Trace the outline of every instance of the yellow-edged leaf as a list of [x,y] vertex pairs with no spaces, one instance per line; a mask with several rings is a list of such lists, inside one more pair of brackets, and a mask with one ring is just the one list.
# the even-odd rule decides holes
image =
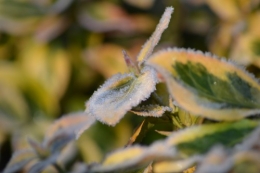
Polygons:
[[256,121],[246,120],[242,120],[237,122],[229,122],[213,124],[209,124],[197,126],[189,127],[174,133],[170,136],[168,138],[166,142],[167,145],[173,146],[177,148],[180,155],[184,156],[184,157],[193,155],[206,153],[211,148],[216,145],[220,144],[228,148],[232,147],[237,144],[240,143],[249,136],[250,133],[254,131],[254,130],[260,123]]
[[186,110],[194,115],[198,115],[217,120],[236,120],[260,112],[260,86],[254,77],[232,63],[221,60],[208,54],[204,54],[198,51],[187,50],[183,49],[168,49],[170,50],[160,52],[156,54],[149,60],[149,64],[156,68],[165,78],[169,91],[173,97],[177,104],[177,105]]

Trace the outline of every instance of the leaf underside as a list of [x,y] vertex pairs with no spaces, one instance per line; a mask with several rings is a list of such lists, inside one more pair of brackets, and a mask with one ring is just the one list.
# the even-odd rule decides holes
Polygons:
[[199,115],[216,120],[236,120],[260,112],[260,86],[256,80],[246,72],[233,64],[224,61],[206,54],[189,50],[181,49],[172,49],[167,51],[163,51],[156,54],[149,60],[149,64],[156,68],[164,77],[167,83],[168,89],[175,100],[177,105],[195,115]]

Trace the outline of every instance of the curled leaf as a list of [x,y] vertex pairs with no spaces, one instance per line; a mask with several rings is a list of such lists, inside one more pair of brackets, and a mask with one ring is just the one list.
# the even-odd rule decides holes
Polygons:
[[164,77],[167,83],[168,89],[175,100],[178,106],[191,113],[194,115],[198,115],[217,120],[236,120],[260,112],[260,85],[251,75],[237,66],[229,62],[213,57],[208,54],[204,54],[198,51],[187,50],[183,49],[170,49],[167,51],[162,51],[156,54],[149,60],[149,64],[156,68]]
[[146,116],[159,117],[163,115],[166,111],[171,111],[171,108],[169,107],[157,105],[143,105],[145,106],[137,107],[135,108],[130,111],[138,115],[142,116]]
[[153,34],[150,38],[144,45],[137,58],[138,63],[139,61],[139,66],[151,55],[154,48],[158,43],[164,30],[167,28],[170,21],[171,15],[173,11],[173,8],[171,7],[167,7],[163,15],[160,20],[159,24],[157,25],[156,29]]
[[141,75],[137,77],[133,73],[123,74],[119,74],[115,75],[106,81],[103,86],[96,91],[89,100],[87,104],[87,108],[86,111],[93,115],[98,120],[109,125],[115,126],[118,122],[124,115],[128,111],[133,107],[138,105],[141,101],[146,100],[155,89],[155,86],[157,82],[157,78],[156,73],[151,67],[146,67],[141,71]]

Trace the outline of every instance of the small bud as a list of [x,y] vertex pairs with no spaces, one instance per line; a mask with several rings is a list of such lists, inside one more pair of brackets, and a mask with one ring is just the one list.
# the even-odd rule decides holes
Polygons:
[[122,51],[122,52],[124,56],[124,59],[128,68],[130,72],[132,72],[136,75],[140,74],[140,71],[136,63],[133,62],[131,58],[130,58],[125,50]]

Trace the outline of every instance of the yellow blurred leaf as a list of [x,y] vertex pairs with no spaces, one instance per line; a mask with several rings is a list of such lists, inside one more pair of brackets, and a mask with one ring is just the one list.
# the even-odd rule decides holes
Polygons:
[[85,56],[88,63],[105,77],[108,78],[117,73],[124,73],[128,71],[127,67],[124,60],[122,52],[123,48],[119,46],[112,44],[106,44],[98,47],[92,48],[91,48],[86,51],[84,55]]
[[155,0],[126,0],[124,1],[131,5],[136,7],[144,9],[148,9],[151,8],[154,3]]

